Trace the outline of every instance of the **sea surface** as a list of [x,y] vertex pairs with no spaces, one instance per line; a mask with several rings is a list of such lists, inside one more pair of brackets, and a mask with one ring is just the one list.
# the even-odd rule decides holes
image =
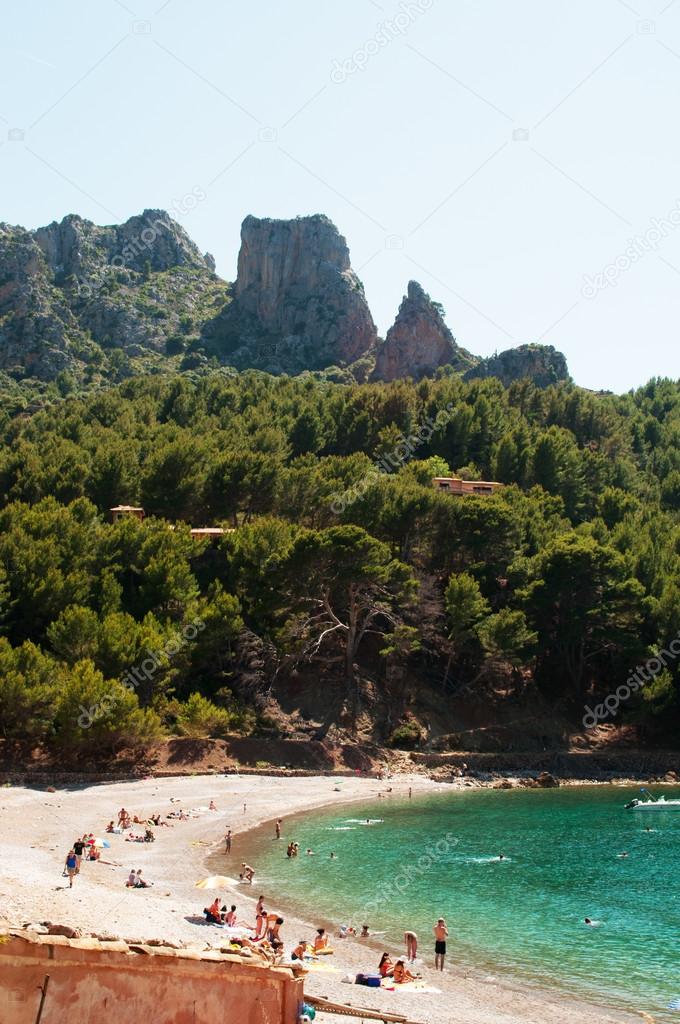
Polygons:
[[[390,797],[284,819],[284,837],[276,842],[270,826],[254,835],[248,853],[257,871],[255,888],[276,893],[303,918],[362,926],[384,933],[385,948],[401,950],[405,928],[419,934],[419,956],[431,963],[433,951],[432,926],[443,915],[449,928],[448,966],[474,966],[497,978],[559,987],[581,997],[651,1014],[656,1021],[680,1021],[680,812],[644,813],[624,810],[624,804],[639,790],[602,786],[552,790],[460,791],[415,798]],[[294,860],[286,857],[287,841],[298,841],[301,853]]]

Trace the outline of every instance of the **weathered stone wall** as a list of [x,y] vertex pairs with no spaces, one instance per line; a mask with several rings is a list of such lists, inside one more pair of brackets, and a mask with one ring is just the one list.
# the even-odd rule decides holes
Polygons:
[[102,944],[93,939],[69,940],[56,936],[41,938],[15,934],[0,947],[0,1018],[3,1024],[35,1024],[40,1004],[41,989],[47,981],[42,1024],[119,1024],[123,1020],[144,1024],[210,1024],[230,1019],[241,1024],[295,1024],[302,999],[302,980],[294,977],[289,969],[257,966],[214,952],[197,952],[140,946],[130,949],[123,943]]

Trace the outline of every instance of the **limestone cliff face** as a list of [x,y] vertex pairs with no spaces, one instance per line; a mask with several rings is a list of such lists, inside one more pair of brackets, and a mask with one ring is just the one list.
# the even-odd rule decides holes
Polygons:
[[387,333],[385,340],[378,350],[373,375],[375,379],[390,381],[406,377],[418,378],[433,374],[439,366],[448,365],[461,369],[471,365],[474,361],[470,354],[458,346],[453,335],[443,319],[443,312],[440,305],[432,300],[417,281],[408,282],[407,293],[403,299],[394,323]]
[[93,274],[107,266],[142,273],[146,270],[161,272],[180,266],[208,269],[206,259],[181,226],[162,210],[147,209],[141,214],[130,218],[121,225],[98,226],[76,215],[68,215],[63,220],[38,229],[34,233],[35,240],[42,251],[50,269],[55,275],[82,274]]
[[28,375],[50,380],[63,370],[69,368],[74,351],[86,352],[93,348],[72,312],[67,299],[53,287],[50,269],[32,232],[2,224],[0,228],[0,369],[9,371],[18,377]]
[[477,365],[465,374],[465,379],[492,377],[498,378],[506,386],[516,380],[527,378],[533,381],[538,387],[545,387],[558,382],[570,380],[567,362],[564,354],[550,345],[534,344],[524,344],[479,361]]
[[213,292],[226,301],[228,288],[215,277],[212,257],[204,257],[183,229],[162,210],[147,210],[120,225],[100,226],[73,214],[34,231],[0,224],[0,368],[16,376],[29,375],[51,380],[63,370],[106,374],[107,350],[118,349],[128,358],[164,355],[166,342],[182,331],[189,336],[213,309]]
[[498,376],[505,383],[527,376],[541,386],[569,378],[564,356],[549,346],[525,345],[481,361],[459,346],[443,319],[443,311],[414,280],[384,341],[379,339],[360,281],[351,266],[347,243],[330,220],[321,214],[280,221],[247,216],[242,226],[237,281],[233,286],[217,277],[213,257],[202,254],[181,226],[163,210],[147,210],[119,225],[98,226],[74,214],[33,231],[0,223],[0,370],[18,379],[27,375],[51,381],[63,372],[92,383],[117,380],[136,372],[159,372],[173,359],[172,368],[197,369],[213,357],[238,369],[255,368],[278,374],[328,370],[332,379],[364,381],[374,362],[373,379],[386,381],[431,375],[444,365],[470,377]]
[[253,366],[276,372],[296,373],[306,369],[320,369],[333,365],[347,365],[364,356],[376,343],[377,331],[365,298],[363,286],[351,267],[347,243],[327,216],[315,215],[287,220],[260,219],[249,215],[242,224],[237,278],[233,302],[205,332],[209,345],[226,361],[238,367]]

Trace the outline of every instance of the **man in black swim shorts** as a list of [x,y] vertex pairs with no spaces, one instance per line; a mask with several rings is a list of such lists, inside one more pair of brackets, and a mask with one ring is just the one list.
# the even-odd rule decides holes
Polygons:
[[439,918],[433,930],[435,938],[435,968],[443,972],[444,966],[444,960],[446,952],[446,939],[448,936],[448,931],[444,918]]

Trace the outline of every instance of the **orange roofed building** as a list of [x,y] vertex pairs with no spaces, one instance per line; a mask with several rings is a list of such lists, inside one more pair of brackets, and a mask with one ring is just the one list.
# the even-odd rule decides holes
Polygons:
[[136,507],[127,505],[119,505],[110,509],[111,516],[114,523],[123,518],[135,518],[141,521],[144,517],[144,509],[140,507]]
[[453,477],[447,478],[442,477],[440,478],[434,478],[433,483],[436,489],[452,494],[460,496],[475,495],[488,495],[492,494],[504,486],[502,483],[491,481],[471,481]]
[[[140,521],[144,520],[145,513],[144,508],[126,505],[119,505],[109,509],[113,523],[126,518],[135,518]],[[222,527],[198,527],[189,529],[191,536],[197,539],[208,539],[214,542],[224,535],[235,531],[231,528],[223,528]],[[174,523],[170,529],[175,528]]]

